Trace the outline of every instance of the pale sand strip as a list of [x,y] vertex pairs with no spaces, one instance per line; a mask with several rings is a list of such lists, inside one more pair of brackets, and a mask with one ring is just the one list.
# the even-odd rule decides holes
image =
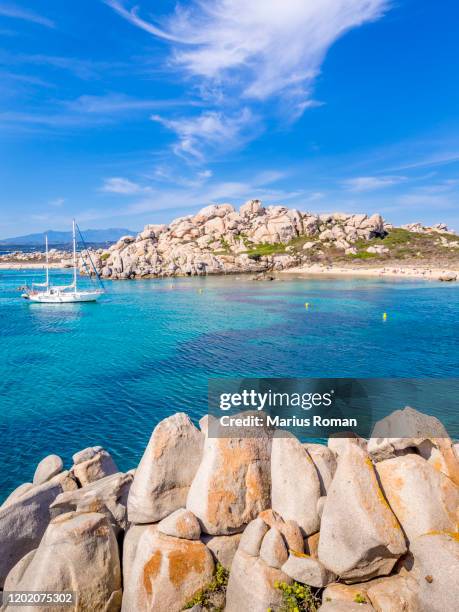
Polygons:
[[416,266],[404,266],[390,265],[382,267],[366,267],[356,266],[352,267],[338,266],[327,266],[319,264],[315,264],[310,266],[301,266],[284,270],[281,273],[299,274],[304,275],[335,276],[387,277],[404,278],[419,278],[431,280],[439,280],[441,276],[450,275],[455,275],[459,281],[459,269]]
[[[23,270],[32,269],[45,270],[45,262],[0,262],[0,269]],[[53,262],[49,262],[49,268],[56,269],[63,269],[66,267],[61,264],[63,263]]]

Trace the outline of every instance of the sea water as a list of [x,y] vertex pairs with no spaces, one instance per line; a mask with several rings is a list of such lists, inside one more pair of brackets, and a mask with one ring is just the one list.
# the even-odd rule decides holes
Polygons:
[[[123,471],[136,466],[157,421],[175,412],[186,411],[195,421],[207,412],[207,384],[209,377],[364,377],[447,378],[459,376],[459,285],[417,280],[370,279],[297,279],[288,277],[272,282],[256,282],[247,277],[217,277],[107,282],[107,293],[98,303],[57,305],[35,304],[21,299],[18,287],[31,280],[42,281],[43,271],[0,270],[0,502],[15,486],[32,479],[36,463],[47,454],[58,453],[69,466],[72,454],[87,446],[102,445],[110,451]],[[457,423],[457,413],[449,405],[440,416],[447,426]],[[60,285],[70,281],[70,272],[51,271],[53,281]]]

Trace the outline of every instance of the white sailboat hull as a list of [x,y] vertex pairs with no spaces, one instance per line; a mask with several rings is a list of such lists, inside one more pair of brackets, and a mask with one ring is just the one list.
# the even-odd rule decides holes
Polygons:
[[[35,283],[22,294],[23,298],[35,303],[56,304],[63,304],[89,302],[95,302],[104,292],[102,289],[98,290],[78,290],[77,283],[77,267],[76,244],[76,224],[74,219],[72,226],[73,250],[73,281],[70,285],[56,286],[50,285],[49,265],[48,236],[45,237],[46,257],[46,281],[43,283]],[[34,287],[43,287],[44,289],[37,289]],[[99,276],[97,275],[102,286]]]
[[92,302],[97,300],[103,292],[93,291],[61,292],[57,291],[55,292],[32,292],[23,294],[23,297],[33,302],[52,304],[74,303],[85,302]]

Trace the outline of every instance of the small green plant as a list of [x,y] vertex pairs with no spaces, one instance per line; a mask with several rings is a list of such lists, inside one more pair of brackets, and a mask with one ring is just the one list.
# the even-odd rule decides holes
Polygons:
[[366,599],[362,594],[358,593],[357,593],[354,598],[354,602],[360,604],[368,603],[366,601]]
[[350,257],[354,259],[372,259],[379,256],[375,253],[370,253],[366,251],[362,251],[355,254],[351,254]]
[[259,257],[264,256],[282,253],[285,253],[286,249],[286,245],[282,243],[276,243],[272,244],[268,243],[259,243],[261,244],[254,245],[248,250],[246,252],[249,257],[254,259]]
[[284,612],[317,612],[320,604],[320,599],[313,592],[309,586],[295,582],[290,585],[284,582],[277,582],[273,585],[282,592],[283,601],[281,610]]
[[102,261],[106,261],[110,256],[110,253],[103,253],[100,257],[100,258]]
[[212,600],[215,599],[216,594],[225,594],[229,576],[229,572],[219,563],[217,563],[215,574],[211,582],[203,589],[197,592],[189,602],[185,605],[184,610],[192,608],[195,605],[200,605],[205,608],[208,607],[215,612],[219,612],[223,607],[216,606]]

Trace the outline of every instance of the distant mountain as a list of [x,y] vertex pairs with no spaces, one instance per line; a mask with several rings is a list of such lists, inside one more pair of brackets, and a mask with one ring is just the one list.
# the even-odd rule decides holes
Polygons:
[[[72,239],[72,233],[69,231],[58,231],[50,230],[45,232],[14,237],[0,240],[0,245],[13,245],[36,246],[43,246],[46,233],[48,236],[48,241],[50,246],[57,245],[64,245],[70,243]],[[137,231],[133,231],[123,228],[110,228],[106,229],[95,229],[81,230],[85,242],[95,244],[114,243],[121,237],[125,235],[136,235]]]

